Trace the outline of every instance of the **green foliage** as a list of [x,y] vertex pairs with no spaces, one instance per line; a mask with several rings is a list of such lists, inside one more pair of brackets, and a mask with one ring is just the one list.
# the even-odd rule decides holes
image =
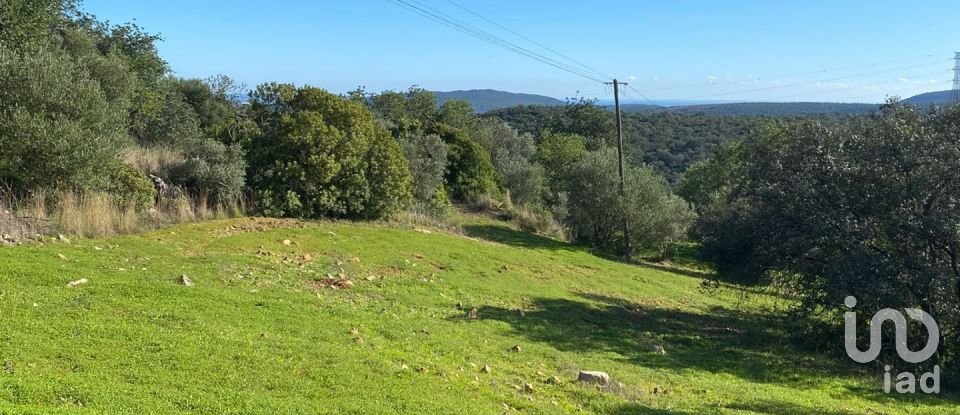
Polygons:
[[[745,144],[738,163],[742,165],[724,201],[727,207],[704,223],[702,239],[703,252],[723,272],[751,282],[775,276],[802,297],[801,311],[816,312],[824,308],[841,312],[844,297],[857,296],[862,316],[883,308],[919,307],[935,317],[943,332],[953,332],[960,324],[960,305],[952,292],[960,283],[956,257],[960,249],[960,185],[953,179],[960,166],[960,108],[927,114],[892,102],[879,115],[855,124],[829,125],[812,122],[781,123],[762,130],[752,142]],[[941,364],[948,365],[955,355],[951,351],[939,356]],[[945,350],[956,350],[958,343],[949,339]]]
[[448,147],[448,163],[446,177],[446,185],[451,198],[463,202],[470,201],[483,195],[499,193],[497,172],[492,163],[489,155],[481,145],[471,138],[469,134],[465,131],[441,125],[439,127],[441,137]]
[[245,184],[246,163],[244,151],[238,144],[229,146],[213,139],[201,139],[181,145],[185,159],[183,163],[173,167],[167,174],[170,182],[184,187],[195,194],[204,194],[210,197],[212,202],[229,202],[240,196]]
[[118,204],[124,207],[132,207],[138,210],[144,210],[154,205],[156,194],[156,190],[153,184],[144,172],[123,163],[116,162],[109,176],[109,182],[104,190],[115,197]]
[[262,85],[254,95],[253,108],[264,113],[259,125],[265,134],[253,141],[250,151],[248,177],[257,197],[256,203],[263,213],[276,216],[317,217],[379,218],[405,206],[411,197],[411,182],[407,163],[398,144],[383,130],[377,126],[371,113],[360,104],[315,88],[303,87],[290,96],[290,89],[281,85]]
[[406,93],[391,91],[385,91],[379,94],[372,95],[369,99],[369,105],[374,114],[386,123],[387,129],[391,131],[396,138],[406,134],[422,134],[431,129],[437,118],[436,98],[431,92],[413,85]]
[[[675,183],[688,167],[712,154],[714,150],[730,142],[747,139],[755,129],[767,122],[767,118],[743,116],[713,116],[701,114],[685,114],[669,112],[623,114],[625,153],[634,165],[649,165],[667,178],[669,182]],[[522,133],[535,134],[541,142],[547,133],[608,134],[603,141],[613,145],[614,133],[603,127],[599,120],[604,114],[596,108],[584,107],[577,109],[567,109],[555,106],[549,107],[523,106],[494,111],[489,114],[503,120]],[[580,122],[562,121],[578,111],[583,112]],[[587,140],[587,147],[593,149],[600,143],[595,140]],[[583,119],[587,114],[599,119],[593,124]],[[584,125],[601,125],[598,128],[574,128],[575,124]],[[613,115],[608,110],[605,116],[612,121]]]
[[42,44],[54,33],[56,28],[62,28],[66,22],[68,15],[75,13],[78,1],[74,0],[4,0],[0,5],[0,48],[5,48],[9,50],[21,50]]
[[159,89],[154,91],[158,100],[155,104],[157,109],[146,112],[135,112],[131,118],[130,133],[141,146],[157,146],[180,147],[200,140],[203,135],[200,120],[197,114],[177,88],[177,80],[171,78],[163,81]]
[[476,119],[474,110],[467,101],[460,100],[448,100],[440,107],[439,116],[441,122],[455,128],[470,130],[474,125]]
[[550,132],[545,132],[541,139],[534,158],[539,163],[545,168],[551,189],[554,194],[564,190],[564,181],[569,175],[568,170],[587,153],[586,140],[581,136],[570,134],[562,134]]
[[428,202],[434,199],[435,194],[442,186],[446,170],[448,155],[447,146],[439,136],[434,134],[422,136],[408,134],[400,139],[404,154],[409,163],[410,174],[414,184],[413,195],[416,201]]
[[116,100],[111,102],[100,83],[92,77],[86,65],[55,49],[35,49],[19,53],[0,47],[0,107],[5,110],[0,112],[0,159],[4,160],[0,174],[2,178],[21,188],[57,187],[87,189],[103,185],[110,172],[110,167],[129,140],[124,133],[125,121],[123,103]]
[[592,152],[588,152],[571,166],[563,179],[564,191],[570,196],[567,206],[568,214],[564,219],[575,240],[589,244],[605,252],[622,253],[624,237],[622,229],[624,219],[629,220],[631,243],[635,248],[661,248],[667,244],[681,240],[686,236],[686,231],[694,219],[694,215],[683,200],[672,194],[666,182],[650,168],[627,168],[625,193],[621,193],[616,150],[608,148]]
[[475,121],[472,130],[472,135],[484,148],[490,155],[493,164],[499,175],[503,188],[510,192],[512,201],[522,205],[535,204],[539,203],[546,188],[545,180],[545,173],[542,167],[533,163],[532,159],[536,149],[532,134],[520,134],[507,124],[494,118],[486,118]]

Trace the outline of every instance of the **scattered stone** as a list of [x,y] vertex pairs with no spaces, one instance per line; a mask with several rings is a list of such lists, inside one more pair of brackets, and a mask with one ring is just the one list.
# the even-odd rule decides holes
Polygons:
[[400,367],[402,370],[406,370],[410,368],[409,367],[407,364],[403,363],[402,362]]
[[57,257],[62,260],[67,260],[67,257],[65,255],[61,254],[57,254]]
[[58,234],[57,236],[57,240],[64,243],[69,244],[72,242],[66,237],[62,234]]
[[359,328],[352,328],[350,332],[350,334],[355,336],[360,334]]
[[362,261],[357,257],[352,257],[350,260],[350,262],[354,263],[358,263]]
[[192,287],[194,284],[192,280],[187,275],[183,274],[178,279],[178,283],[188,287]]
[[523,386],[523,390],[524,392],[529,394],[534,392],[534,390],[533,386],[529,383],[524,383]]
[[367,277],[366,276],[366,280],[370,282],[372,282],[376,280],[376,277],[372,275],[371,275]]
[[472,319],[474,320],[479,318],[479,312],[477,308],[472,308],[468,313],[468,319]]
[[546,381],[546,383],[553,385],[558,385],[562,383],[562,380],[557,376],[550,376]]
[[81,278],[81,279],[69,282],[66,287],[72,288],[89,282],[89,280],[85,278]]
[[666,355],[667,353],[665,349],[662,345],[653,345],[651,348],[652,351],[661,355]]
[[459,309],[463,309],[463,304],[462,302],[458,302],[456,305],[456,308]]
[[518,353],[522,351],[522,350],[520,345],[516,345],[509,349],[513,352]]
[[427,234],[432,234],[432,231],[424,229],[416,228],[415,231],[420,233]]
[[290,246],[292,243],[292,241],[288,239],[286,239],[282,241],[282,244],[285,246]]
[[485,364],[481,369],[481,372],[484,373],[488,374],[491,373],[491,369],[489,365]]
[[509,267],[506,265],[504,265],[500,267],[498,271],[501,273],[503,273],[509,271]]
[[336,233],[332,231],[328,231],[328,234],[332,236],[337,236],[337,234]]
[[578,381],[588,383],[595,383],[601,385],[606,385],[610,379],[608,374],[604,372],[598,371],[580,371],[578,377]]
[[308,254],[306,254],[302,256],[303,261],[308,262],[312,261],[312,256]]

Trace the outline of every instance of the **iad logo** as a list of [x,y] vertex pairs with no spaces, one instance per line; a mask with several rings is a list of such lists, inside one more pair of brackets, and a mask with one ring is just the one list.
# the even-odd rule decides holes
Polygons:
[[[873,316],[870,327],[870,345],[866,351],[860,351],[857,345],[857,312],[844,312],[845,328],[845,346],[847,354],[855,361],[861,363],[867,363],[875,360],[879,355],[881,347],[881,329],[884,322],[893,321],[895,328],[895,346],[900,358],[909,363],[919,363],[927,360],[935,354],[939,345],[940,335],[939,327],[932,317],[921,309],[906,309],[907,314],[911,319],[921,322],[929,333],[927,344],[919,351],[914,352],[909,349],[907,343],[907,321],[903,314],[896,310],[890,309],[882,309]],[[916,393],[917,383],[924,393],[940,393],[940,367],[935,365],[933,371],[922,375],[919,379],[912,373],[904,372],[897,375],[895,388],[898,393]],[[884,383],[884,392],[891,393],[891,368],[888,364],[885,368]],[[844,302],[848,309],[856,308],[857,302],[855,297],[849,295]]]

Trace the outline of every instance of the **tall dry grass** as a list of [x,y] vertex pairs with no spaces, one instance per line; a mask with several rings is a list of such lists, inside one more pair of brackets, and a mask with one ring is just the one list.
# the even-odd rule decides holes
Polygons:
[[179,151],[161,146],[155,147],[138,147],[129,148],[124,154],[123,161],[127,164],[147,173],[156,174],[174,167],[183,163],[185,159],[183,154]]
[[162,199],[151,209],[138,211],[132,206],[119,204],[111,194],[98,192],[76,193],[67,192],[51,196],[41,192],[35,192],[26,197],[18,198],[8,197],[0,201],[0,234],[12,235],[17,239],[32,239],[38,234],[48,234],[61,233],[85,237],[96,237],[132,233],[150,230],[173,224],[241,216],[244,210],[242,202],[238,201],[227,204],[212,204],[204,194],[197,197],[183,196]]

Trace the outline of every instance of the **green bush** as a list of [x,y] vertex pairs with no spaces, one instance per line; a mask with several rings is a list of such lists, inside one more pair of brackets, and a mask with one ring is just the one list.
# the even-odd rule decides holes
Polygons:
[[666,181],[649,167],[627,167],[625,192],[621,193],[616,150],[607,148],[587,153],[567,170],[564,180],[565,190],[569,197],[566,207],[568,213],[565,220],[575,240],[589,244],[605,252],[622,253],[624,238],[622,229],[624,218],[630,223],[630,243],[635,248],[662,248],[666,245],[683,239],[695,215],[684,201],[672,193]]
[[466,202],[486,194],[499,194],[498,180],[497,173],[491,161],[490,156],[482,146],[471,138],[465,131],[442,125],[438,127],[441,137],[448,146],[448,163],[446,177],[446,185],[450,196],[459,201]]
[[122,100],[110,101],[98,81],[92,78],[86,66],[57,49],[31,49],[18,54],[0,45],[0,109],[0,156],[4,163],[0,167],[0,178],[22,189],[53,187],[81,190],[103,186],[122,150],[129,143],[125,130],[125,110]]
[[240,196],[245,184],[246,162],[244,152],[239,145],[228,146],[214,139],[202,138],[190,143],[183,143],[184,162],[171,168],[167,175],[173,184],[182,186],[192,193],[205,194],[212,198],[214,202],[227,202]]
[[423,203],[429,203],[434,197],[438,189],[442,189],[448,156],[448,150],[446,145],[438,135],[418,135],[406,134],[399,140],[409,164],[409,168],[414,184],[413,194],[416,201]]
[[109,183],[105,189],[107,193],[114,195],[118,204],[123,207],[132,207],[137,210],[144,210],[154,205],[156,194],[156,190],[153,184],[144,172],[126,164],[116,162],[114,167],[111,172],[109,179]]
[[296,90],[293,95],[274,93],[288,90],[279,86],[262,86],[251,105],[264,115],[257,118],[264,135],[253,140],[248,158],[250,183],[256,195],[258,209],[267,215],[301,217],[379,218],[406,206],[411,198],[411,180],[407,164],[400,147],[389,134],[375,123],[373,115],[360,103],[348,100],[320,89],[306,87]]

